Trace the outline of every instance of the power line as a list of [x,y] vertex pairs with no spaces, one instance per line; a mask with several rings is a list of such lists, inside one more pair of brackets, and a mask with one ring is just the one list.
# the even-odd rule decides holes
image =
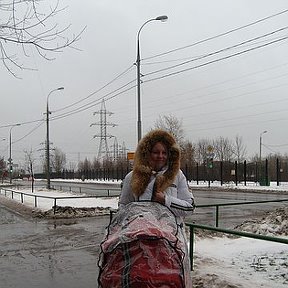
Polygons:
[[217,114],[229,112],[237,110],[242,110],[246,108],[250,108],[256,106],[258,107],[261,106],[274,103],[284,102],[288,101],[288,99],[286,98],[284,99],[276,100],[253,104],[252,105],[250,104],[248,105],[235,107],[219,111],[207,112],[202,113],[198,114],[194,114],[189,116],[189,120],[192,116],[193,118],[197,117],[209,115],[210,116],[213,114]]
[[286,40],[288,37],[288,36],[284,36],[286,37],[283,37],[265,44],[260,45],[252,48],[241,51],[230,55],[213,60],[188,68],[173,72],[172,72],[168,74],[145,80],[142,82],[145,83],[150,82],[162,79],[169,77],[192,70],[199,68],[218,62],[229,59],[230,58],[244,54],[270,45],[279,42]]
[[34,120],[23,122],[19,122],[17,123],[4,125],[0,126],[0,130],[2,128],[9,128],[16,125],[17,124],[21,124],[21,126],[24,125],[33,123],[37,122],[41,122],[45,120],[43,119],[37,119],[39,120]]
[[284,14],[288,12],[288,8],[284,10],[266,17],[260,19],[245,25],[227,31],[223,33],[219,34],[215,36],[209,37],[203,40],[201,40],[192,44],[184,46],[174,49],[152,56],[148,57],[142,59],[142,61],[146,60],[151,59],[162,56],[172,53],[198,45],[227,35],[243,29],[260,23],[272,18],[276,17],[280,15]]
[[[235,117],[226,119],[216,120],[204,122],[199,123],[200,126],[204,124],[219,123],[224,122],[237,120],[242,119],[246,119],[248,117],[253,117],[263,115],[265,115],[277,112],[286,112],[288,109],[287,107],[286,109],[285,109],[270,111],[267,112],[267,111],[259,113],[248,114]],[[195,127],[195,124],[194,125]]]
[[[98,93],[110,85],[118,79],[127,73],[133,66],[132,64],[130,67],[126,69],[113,79],[103,86],[97,90],[93,92],[87,96],[71,104],[59,109],[52,111],[55,112],[56,112],[64,110],[76,105],[86,100],[92,96]],[[132,82],[132,81],[128,83],[128,84]],[[134,79],[133,81],[135,81]],[[111,93],[113,93],[112,91]]]
[[[147,73],[144,75],[145,77],[151,75],[155,74],[182,66],[190,63],[193,62],[206,58],[222,53],[244,45],[266,37],[273,35],[273,34],[281,32],[287,29],[288,29],[288,26],[281,28],[265,34],[260,36],[255,37],[239,43],[213,52],[203,55],[197,58],[194,58],[184,62],[171,66],[164,68],[148,73]],[[277,41],[279,39],[277,39],[273,41]],[[258,46],[259,47],[262,45]]]
[[[72,115],[85,111],[100,104],[102,100],[106,100],[107,101],[118,96],[127,92],[136,87],[136,84],[132,86],[109,97],[106,97],[110,94],[116,92],[114,91],[109,93],[99,99],[93,101],[88,104],[84,105],[81,107],[73,110],[69,112],[64,113],[50,118],[52,120],[56,120],[60,119],[65,118]],[[129,82],[128,84],[130,84]],[[116,90],[118,90],[117,88]]]
[[[284,84],[272,86],[264,88],[262,88],[248,92],[246,92],[232,96],[227,96],[223,98],[219,99],[215,99],[204,102],[197,104],[192,105],[189,107],[197,107],[213,103],[217,102],[217,103],[228,100],[235,98],[237,98],[237,99],[244,96],[248,95],[265,91],[281,87],[286,86],[288,85],[288,83],[282,83]],[[211,95],[210,93],[208,96]],[[214,94],[213,92],[212,94]],[[203,96],[202,97],[203,99]]]
[[[287,144],[279,144],[275,145],[269,144],[270,145],[266,144],[266,146],[271,147],[283,147],[288,146],[288,142]],[[263,145],[264,145],[264,144],[263,143]]]
[[31,134],[41,126],[44,124],[44,119],[42,123],[40,123],[25,135],[22,137],[12,142],[13,144],[18,142],[24,139]]
[[[82,109],[78,108],[73,111],[67,112],[50,118],[50,121],[61,119],[87,110],[100,104],[100,101],[106,98],[105,97],[114,92],[124,87],[125,85],[123,85],[122,87],[111,92],[102,97],[102,98],[92,101],[90,106],[86,107],[84,107],[88,105],[84,105]],[[12,143],[16,143],[22,140],[31,134],[41,126],[46,121],[43,119],[38,119],[40,120],[36,120],[19,123],[21,126],[25,124],[29,124],[37,122],[42,122],[25,135]],[[109,97],[105,100],[109,100],[118,96],[136,87],[136,85],[133,85],[133,86],[124,90],[119,92],[119,93],[112,95]],[[7,128],[13,126],[13,124],[8,124],[10,125],[6,125],[0,126],[0,128]],[[130,84],[131,84],[132,81],[126,84],[126,85]],[[96,102],[96,103],[92,103],[94,102]],[[98,102],[95,101],[99,101],[99,102]]]
[[[267,69],[262,69],[254,72],[248,73],[239,77],[227,79],[226,80],[214,83],[201,87],[192,89],[181,93],[177,93],[174,98],[183,95],[192,93],[210,88],[216,87],[231,82],[241,79],[249,77],[262,73],[280,68],[288,65],[288,62],[284,63],[280,63],[282,64],[280,65],[273,66]],[[216,92],[212,92],[207,94],[202,94],[199,96],[195,96],[191,98],[189,95],[189,99],[196,99],[201,97],[202,98],[221,93],[244,87],[248,85],[252,85],[261,82],[273,79],[276,79],[287,75],[287,73],[272,78],[271,77],[264,80],[251,82],[246,84]],[[150,101],[152,104],[158,101],[155,98],[154,101]],[[170,98],[171,96],[170,97],[169,95],[164,98]],[[188,105],[184,107],[188,108]],[[160,101],[163,101],[163,97],[162,100]]]
[[275,151],[269,147],[269,146],[262,143],[262,147],[263,146],[267,149],[276,154],[277,154],[277,151]]
[[[218,52],[212,52],[211,51],[212,55],[208,54],[204,54],[196,56],[185,57],[185,58],[182,57],[178,59],[174,59],[159,61],[150,62],[146,63],[142,63],[142,66],[157,65],[165,63],[177,62],[182,61],[186,61],[183,63],[178,64],[175,66],[183,65],[187,63],[199,60],[213,55],[214,53],[217,54]],[[270,38],[272,39],[268,40],[257,41],[257,39],[253,39],[256,40],[252,42],[255,42],[248,45],[249,42],[251,42],[250,40],[246,40],[248,41],[247,46],[246,43],[238,44],[234,45],[236,46],[249,47],[253,45],[273,40],[279,38]],[[220,52],[224,52],[226,50],[230,50],[237,47],[231,46],[223,49],[222,48],[223,51],[220,50]],[[259,36],[261,40],[262,37],[263,36]],[[175,67],[173,66],[172,66],[173,68]]]
[[218,129],[231,127],[244,126],[250,126],[255,124],[264,123],[274,122],[283,121],[287,121],[288,119],[288,118],[277,118],[279,119],[274,119],[258,121],[255,121],[251,123],[250,121],[246,123],[242,122],[237,124],[231,124],[219,126],[215,126],[206,128],[198,128],[194,129],[194,128],[186,130],[189,132],[190,131],[194,131],[192,132],[198,131],[213,130]]

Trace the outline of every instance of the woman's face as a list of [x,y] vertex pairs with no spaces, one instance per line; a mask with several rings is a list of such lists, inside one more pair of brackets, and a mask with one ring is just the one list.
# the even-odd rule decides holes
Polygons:
[[153,170],[158,171],[162,169],[167,163],[168,154],[166,146],[161,143],[162,142],[157,142],[153,147],[150,153],[149,158],[149,163],[150,165]]

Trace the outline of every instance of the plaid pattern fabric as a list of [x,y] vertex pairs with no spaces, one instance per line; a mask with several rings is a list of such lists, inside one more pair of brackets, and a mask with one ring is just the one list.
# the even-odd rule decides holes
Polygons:
[[124,288],[147,288],[151,287],[172,288],[181,288],[185,287],[185,275],[186,271],[184,263],[185,255],[185,243],[182,233],[179,229],[174,215],[168,208],[158,203],[150,202],[133,202],[127,205],[127,209],[118,212],[112,220],[107,230],[107,234],[101,245],[101,251],[98,264],[99,268],[98,286],[104,288],[111,287]]

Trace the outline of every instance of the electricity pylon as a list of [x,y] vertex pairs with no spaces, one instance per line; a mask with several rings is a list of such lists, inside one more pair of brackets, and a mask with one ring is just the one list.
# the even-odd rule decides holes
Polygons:
[[94,125],[99,125],[100,127],[100,134],[97,134],[92,137],[95,138],[100,138],[100,142],[99,147],[97,158],[99,160],[104,158],[108,159],[110,156],[107,139],[113,137],[113,135],[109,134],[107,134],[107,127],[109,126],[113,127],[117,126],[116,124],[107,122],[107,116],[111,116],[113,113],[106,110],[105,102],[103,98],[100,111],[98,111],[93,113],[93,115],[100,114],[100,122],[98,122],[90,124],[90,127]]

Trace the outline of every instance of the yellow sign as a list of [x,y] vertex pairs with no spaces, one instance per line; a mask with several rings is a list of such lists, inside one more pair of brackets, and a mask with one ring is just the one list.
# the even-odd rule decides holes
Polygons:
[[209,145],[207,148],[208,152],[213,152],[214,148],[213,150],[213,146]]
[[130,160],[134,160],[134,158],[135,152],[127,152],[127,159]]

